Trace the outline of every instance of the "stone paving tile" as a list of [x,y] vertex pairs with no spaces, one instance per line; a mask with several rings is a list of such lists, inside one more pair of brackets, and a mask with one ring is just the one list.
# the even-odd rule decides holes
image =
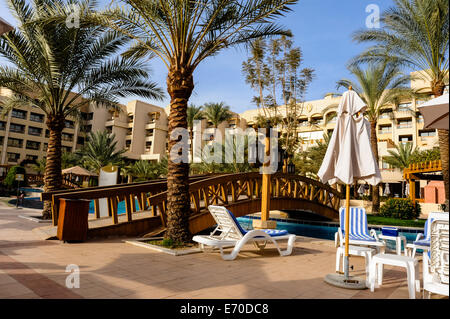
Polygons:
[[[406,275],[402,268],[386,267],[383,286],[372,293],[368,290],[355,291],[337,288],[326,284],[323,280],[326,274],[335,272],[335,248],[333,241],[319,240],[298,236],[292,256],[280,257],[275,249],[269,245],[267,250],[261,253],[251,245],[246,246],[235,261],[223,261],[218,251],[182,256],[173,256],[124,243],[122,238],[89,241],[84,243],[72,244],[62,243],[58,241],[43,241],[32,229],[37,225],[30,221],[16,217],[19,213],[13,209],[4,209],[0,206],[0,298],[105,298],[109,299],[138,298],[171,298],[188,299],[203,298],[207,299],[228,298],[314,298],[335,299],[346,298],[408,298]],[[65,270],[68,264],[77,264],[80,268],[81,287],[77,289],[66,289],[65,284],[67,274]],[[354,266],[352,274],[365,279],[364,258],[351,257],[350,264]]]

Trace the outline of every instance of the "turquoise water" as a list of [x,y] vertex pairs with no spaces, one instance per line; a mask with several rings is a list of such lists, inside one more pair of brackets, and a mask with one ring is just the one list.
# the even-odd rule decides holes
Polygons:
[[41,189],[35,188],[31,188],[21,187],[18,189],[21,191],[28,192],[41,193],[44,191]]
[[[118,203],[118,215],[125,214],[126,212],[126,210],[125,201],[122,201]],[[89,212],[90,214],[94,214],[95,213],[95,209],[94,202],[92,199],[89,206]],[[139,210],[138,200],[136,198],[135,201],[136,211],[140,211]]]
[[[309,224],[300,224],[288,222],[285,222],[277,220],[277,229],[287,230],[289,233],[303,236],[330,240],[334,240],[335,233],[338,231],[338,227],[333,226],[329,226]],[[248,230],[252,229],[252,219],[247,217],[240,217],[237,218],[241,225],[244,229]],[[417,232],[399,232],[399,234],[405,236],[408,244],[414,242],[417,236]],[[387,243],[387,248],[391,250],[395,250],[395,242],[388,240]],[[380,235],[382,230],[376,230],[377,234]],[[404,248],[402,242],[402,250]]]

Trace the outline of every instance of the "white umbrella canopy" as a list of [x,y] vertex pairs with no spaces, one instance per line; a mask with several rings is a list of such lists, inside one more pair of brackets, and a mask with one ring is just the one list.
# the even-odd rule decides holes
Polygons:
[[449,95],[448,93],[433,99],[425,103],[418,108],[420,112],[424,118],[424,128],[441,129],[449,130]]
[[318,175],[322,182],[332,184],[337,183],[346,184],[346,198],[345,221],[344,229],[345,237],[344,276],[330,274],[325,277],[325,281],[333,285],[353,289],[362,289],[366,288],[365,283],[361,280],[354,278],[349,281],[349,230],[350,204],[350,189],[349,185],[357,181],[364,181],[372,185],[377,185],[381,180],[381,176],[378,165],[372,150],[370,142],[370,124],[364,117],[363,113],[367,106],[357,93],[350,89],[342,96],[337,112],[337,119],[335,128],[321,166],[317,175]]
[[366,105],[355,91],[349,90],[343,94],[342,98],[338,107],[336,125],[334,130],[326,153],[320,169],[318,175],[322,182],[332,184],[336,183],[347,184],[353,184],[356,180],[365,181],[372,185],[377,185],[381,180],[381,176],[378,165],[372,150],[370,142],[370,125],[363,115]]

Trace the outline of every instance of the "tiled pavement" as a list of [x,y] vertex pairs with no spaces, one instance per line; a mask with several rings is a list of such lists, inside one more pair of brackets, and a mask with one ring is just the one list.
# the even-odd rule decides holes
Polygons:
[[[262,255],[250,245],[239,256],[235,261],[223,261],[218,253],[203,253],[180,256],[173,256],[124,243],[122,238],[92,241],[76,244],[72,244],[41,240],[32,229],[43,226],[27,219],[17,218],[19,214],[36,214],[36,212],[0,206],[0,299],[7,298],[205,298],[336,298],[408,298],[406,273],[402,268],[385,267],[385,279],[382,287],[373,293],[368,290],[349,290],[337,288],[327,284],[322,280],[326,274],[334,272],[335,254],[334,242],[301,237],[297,240],[292,256],[280,257],[275,249],[268,249]],[[66,288],[66,279],[69,274],[65,268],[71,264],[78,265],[80,270],[80,288]],[[354,267],[353,274],[364,278],[364,259],[359,257],[351,257],[351,263]]]

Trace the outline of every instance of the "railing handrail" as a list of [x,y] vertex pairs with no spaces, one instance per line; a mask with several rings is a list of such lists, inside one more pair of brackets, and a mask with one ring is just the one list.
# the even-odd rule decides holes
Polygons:
[[[64,197],[64,198],[81,199],[94,199],[126,194],[139,193],[152,191],[154,187],[166,184],[167,180],[164,178],[149,181],[124,184],[120,184],[105,186],[99,186],[79,189],[71,190],[61,190],[41,193],[41,200],[51,200],[52,198],[57,199]],[[198,175],[190,177],[192,179],[202,179],[206,175]]]

